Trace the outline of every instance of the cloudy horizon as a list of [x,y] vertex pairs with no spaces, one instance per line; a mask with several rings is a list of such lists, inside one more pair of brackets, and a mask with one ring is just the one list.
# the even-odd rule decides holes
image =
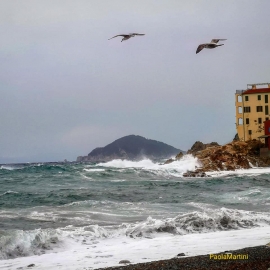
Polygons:
[[[269,27],[270,23],[269,13],[270,2],[266,0],[250,1],[185,0],[181,1],[173,0],[166,1],[154,0],[143,1],[105,0],[83,0],[13,1],[3,0],[0,4],[0,31],[2,39],[0,50],[1,81],[0,96],[1,131],[0,142],[0,163],[62,161],[66,159],[73,162],[79,156],[88,155],[95,147],[102,147],[123,136],[134,134],[162,142],[183,150],[188,150],[196,140],[205,143],[215,141],[221,144],[230,142],[236,134],[235,121],[235,90],[246,89],[248,83],[270,83]],[[196,55],[196,50],[199,44],[211,41],[212,38],[225,38],[224,45],[212,50],[205,49]],[[144,33],[146,36],[137,36],[121,43],[121,36],[108,41],[114,35],[133,32]]]

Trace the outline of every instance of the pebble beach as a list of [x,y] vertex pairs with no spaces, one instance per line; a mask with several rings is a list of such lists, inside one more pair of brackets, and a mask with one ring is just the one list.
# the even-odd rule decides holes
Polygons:
[[[212,254],[183,258],[175,258],[168,260],[155,261],[146,263],[141,263],[133,265],[128,265],[116,267],[101,268],[98,270],[181,270],[179,269],[188,270],[204,270],[208,269],[215,270],[265,270],[270,269],[270,247],[266,246],[258,246],[256,247],[252,247],[231,251],[225,251],[222,253]],[[242,255],[247,255],[248,259],[240,259]]]

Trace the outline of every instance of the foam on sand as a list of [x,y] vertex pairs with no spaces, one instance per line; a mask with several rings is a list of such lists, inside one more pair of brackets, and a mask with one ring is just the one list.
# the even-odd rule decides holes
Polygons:
[[264,245],[270,242],[270,227],[261,227],[249,229],[233,231],[226,231],[196,234],[179,235],[175,236],[168,234],[164,234],[159,237],[151,239],[146,238],[142,239],[126,237],[105,239],[101,241],[94,241],[81,245],[80,243],[71,245],[68,250],[56,253],[45,254],[40,256],[22,257],[10,260],[4,260],[0,261],[0,269],[8,269],[12,270],[19,269],[30,269],[26,267],[31,264],[35,264],[35,269],[61,269],[65,270],[86,269],[94,269],[104,267],[115,266],[119,265],[119,261],[124,260],[128,260],[132,263],[146,262],[156,260],[169,259],[183,252],[187,256],[202,255],[212,253],[223,252],[226,250],[233,250],[255,246]]

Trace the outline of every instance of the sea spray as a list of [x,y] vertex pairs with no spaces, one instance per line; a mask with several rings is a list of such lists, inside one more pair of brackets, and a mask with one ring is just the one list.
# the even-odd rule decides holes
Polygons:
[[40,255],[49,252],[55,252],[55,249],[60,247],[63,243],[63,236],[61,230],[48,229],[46,230],[37,229],[32,231],[15,230],[2,233],[0,239],[0,259],[8,259],[33,255]]

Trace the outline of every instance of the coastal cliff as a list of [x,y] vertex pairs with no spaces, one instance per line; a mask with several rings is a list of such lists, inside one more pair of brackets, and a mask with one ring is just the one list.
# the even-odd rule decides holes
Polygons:
[[[197,141],[187,152],[187,154],[191,154],[198,159],[201,165],[202,166],[194,171],[185,173],[184,176],[188,177],[197,176],[206,176],[204,172],[217,171],[233,171],[237,169],[248,169],[254,166],[257,167],[266,167],[270,166],[270,158],[266,157],[260,157],[260,148],[266,147],[261,141],[257,140],[251,140],[246,142],[240,141],[233,141],[229,143],[222,146],[215,142],[207,144]],[[173,162],[174,160],[170,161]]]

